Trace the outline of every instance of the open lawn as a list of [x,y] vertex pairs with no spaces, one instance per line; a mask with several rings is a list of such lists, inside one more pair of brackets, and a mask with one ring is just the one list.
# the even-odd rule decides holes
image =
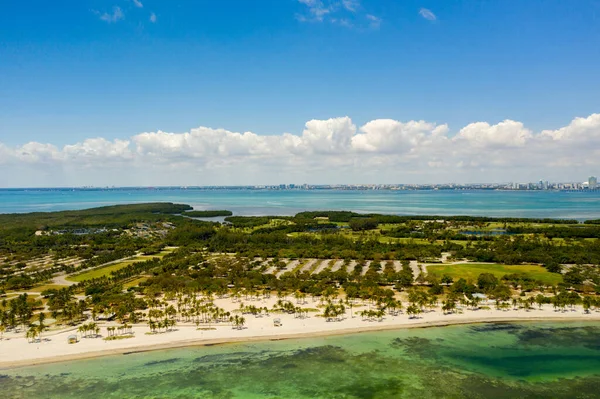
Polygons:
[[131,287],[137,286],[141,283],[149,279],[149,277],[139,277],[132,280],[133,281],[126,282],[123,286],[124,289],[127,289]]
[[474,264],[452,264],[427,266],[427,271],[439,277],[445,274],[449,275],[455,279],[462,278],[468,281],[476,282],[478,277],[482,273],[489,273],[493,274],[500,279],[505,275],[515,273],[522,273],[534,279],[550,284],[556,284],[562,281],[562,275],[548,272],[544,267],[535,265],[513,265],[491,264]]
[[142,262],[156,258],[161,258],[173,251],[172,249],[166,249],[161,252],[157,254],[153,255],[145,256],[140,256],[107,266],[93,269],[79,274],[67,277],[67,280],[75,282],[79,282],[105,276],[109,276],[111,272],[119,270],[132,264]]
[[40,293],[47,290],[54,289],[58,290],[67,287],[66,285],[46,284],[44,285],[39,286],[26,290],[29,292],[38,292]]

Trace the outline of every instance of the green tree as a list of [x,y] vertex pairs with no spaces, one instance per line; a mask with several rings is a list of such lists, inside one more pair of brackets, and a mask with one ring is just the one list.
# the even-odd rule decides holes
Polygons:
[[498,286],[499,282],[498,278],[494,275],[490,273],[481,273],[478,277],[478,287],[485,292],[490,292],[492,291]]

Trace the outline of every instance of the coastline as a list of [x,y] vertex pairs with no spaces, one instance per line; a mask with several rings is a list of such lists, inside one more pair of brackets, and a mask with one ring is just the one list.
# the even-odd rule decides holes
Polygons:
[[[520,310],[511,315],[501,311],[491,311],[495,315],[479,316],[471,312],[464,317],[454,317],[466,314],[446,315],[436,312],[431,319],[427,313],[420,319],[409,319],[405,316],[399,316],[389,322],[361,322],[358,317],[351,319],[354,323],[346,328],[343,322],[326,322],[321,319],[323,328],[300,331],[293,329],[289,332],[268,330],[254,331],[250,328],[243,330],[234,330],[226,326],[205,333],[223,334],[222,336],[206,337],[193,326],[181,326],[173,332],[151,335],[145,335],[143,326],[135,326],[136,336],[131,339],[136,341],[125,340],[106,342],[99,338],[82,340],[82,342],[99,342],[113,346],[98,350],[94,348],[80,347],[80,343],[63,347],[81,349],[69,354],[58,354],[54,351],[49,351],[38,357],[23,358],[22,345],[11,345],[16,341],[25,341],[25,338],[15,338],[8,341],[0,341],[0,350],[10,344],[12,350],[9,355],[12,359],[4,360],[2,354],[4,350],[0,351],[0,371],[5,370],[110,356],[135,354],[153,351],[253,342],[261,342],[324,337],[382,331],[399,330],[422,328],[443,327],[456,325],[516,322],[600,322],[600,313],[582,314],[579,310],[553,315],[536,315]],[[59,332],[52,337],[58,338],[68,335],[73,329]],[[26,344],[30,350],[37,346],[38,351],[41,344]],[[149,337],[159,337],[158,340],[143,339]],[[355,325],[358,320],[360,326]],[[189,335],[195,334],[196,338]]]

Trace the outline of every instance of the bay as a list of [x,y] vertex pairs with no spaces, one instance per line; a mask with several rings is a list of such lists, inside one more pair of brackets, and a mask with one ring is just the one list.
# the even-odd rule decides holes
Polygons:
[[481,190],[449,191],[337,190],[262,190],[171,188],[124,188],[116,189],[0,189],[0,213],[17,213],[82,209],[117,204],[152,202],[172,202],[188,204],[199,210],[210,209],[225,209],[233,211],[237,215],[289,215],[308,210],[348,210],[365,213],[369,212],[406,215],[464,215],[502,217],[563,218],[582,220],[600,218],[600,191],[584,192],[537,191],[493,191]]

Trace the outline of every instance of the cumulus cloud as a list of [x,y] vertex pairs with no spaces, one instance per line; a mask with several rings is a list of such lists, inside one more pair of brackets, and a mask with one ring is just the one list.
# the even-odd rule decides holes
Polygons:
[[[534,180],[543,175],[549,179],[572,178],[600,172],[600,113],[574,119],[566,126],[554,130],[532,131],[519,121],[507,120],[498,123],[474,122],[452,132],[449,125],[420,120],[404,122],[390,119],[372,120],[358,127],[349,117],[307,121],[301,132],[276,135],[262,135],[252,132],[240,132],[202,127],[181,133],[159,131],[139,133],[128,139],[91,138],[60,148],[50,143],[31,142],[13,147],[0,143],[0,162],[5,170],[27,169],[31,177],[38,171],[49,185],[71,185],[75,180],[91,184],[139,185],[200,184],[262,184],[292,181],[314,183],[339,183],[486,181]],[[32,185],[39,180],[26,181],[17,173],[5,174],[0,184],[16,186]]]
[[425,144],[425,140],[430,138],[435,135],[439,134],[440,130],[435,124],[422,121],[412,121],[405,123],[388,119],[379,119],[367,123],[360,129],[361,133],[352,138],[353,149],[357,151],[372,152],[387,154],[405,154],[412,151]]
[[486,122],[482,122],[472,123],[461,129],[457,136],[453,139],[458,142],[468,142],[468,145],[478,148],[487,147],[521,147],[525,145],[528,140],[532,138],[532,133],[524,127],[522,123],[510,120],[506,120],[495,125],[491,125]]
[[111,142],[103,138],[93,138],[84,140],[83,142],[72,145],[66,145],[62,150],[62,156],[66,160],[72,160],[88,162],[103,161],[118,159],[126,160],[132,158],[132,154],[129,146],[130,142],[127,140],[121,140],[117,139]]
[[112,13],[106,13],[108,12],[102,13],[96,12],[96,13],[102,21],[104,21],[108,23],[115,23],[123,19],[124,19],[124,14],[119,6],[115,6]]
[[577,142],[585,144],[596,143],[600,143],[600,114],[593,114],[586,118],[577,117],[568,126],[555,130],[545,130],[540,134],[544,137],[550,138],[554,141],[566,141]]
[[419,11],[419,15],[424,18],[430,21],[435,21],[437,20],[437,16],[430,10],[426,8],[421,8]]
[[155,23],[156,23],[157,19],[157,17],[155,13],[151,13],[149,18],[150,22]]

